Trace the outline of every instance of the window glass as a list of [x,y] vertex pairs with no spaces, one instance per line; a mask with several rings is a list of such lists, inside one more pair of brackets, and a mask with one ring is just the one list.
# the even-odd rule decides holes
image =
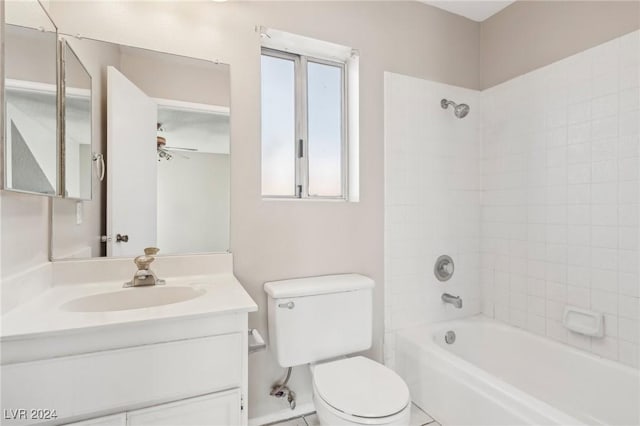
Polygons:
[[269,196],[295,196],[295,191],[295,68],[295,61],[266,55],[262,55],[261,60],[262,130],[262,194]]
[[308,98],[308,120],[309,196],[342,196],[342,157],[343,153],[342,136],[342,87],[343,87],[341,67],[318,63],[308,62],[307,70]]

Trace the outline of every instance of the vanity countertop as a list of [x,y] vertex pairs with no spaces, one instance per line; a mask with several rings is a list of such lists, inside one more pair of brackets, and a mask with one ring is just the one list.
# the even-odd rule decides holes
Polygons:
[[[225,274],[186,276],[166,279],[166,285],[160,286],[132,288],[123,288],[123,281],[111,281],[87,284],[57,285],[40,294],[32,300],[2,315],[0,339],[4,342],[19,339],[25,339],[79,332],[131,324],[138,324],[161,320],[184,319],[257,311],[257,306],[232,273]],[[121,299],[129,292],[135,293],[135,299],[144,301],[144,292],[151,288],[168,289],[171,294],[173,287],[189,287],[184,292],[196,292],[199,296],[184,301],[154,306],[122,310],[101,310],[93,312],[75,311],[67,309],[80,298],[98,299],[103,295],[116,292]]]

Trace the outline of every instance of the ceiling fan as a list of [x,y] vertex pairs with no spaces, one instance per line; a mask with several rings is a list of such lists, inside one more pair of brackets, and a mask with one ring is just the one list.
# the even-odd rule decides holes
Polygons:
[[[169,152],[173,151],[175,154],[175,151],[187,151],[196,152],[199,150],[194,148],[176,147],[166,146],[166,137],[158,135],[157,140],[158,162],[162,159],[169,160],[173,159],[173,155]],[[162,123],[157,123],[157,129],[158,133],[164,132],[164,128],[162,127]],[[189,157],[182,154],[178,154],[181,158],[189,159]]]

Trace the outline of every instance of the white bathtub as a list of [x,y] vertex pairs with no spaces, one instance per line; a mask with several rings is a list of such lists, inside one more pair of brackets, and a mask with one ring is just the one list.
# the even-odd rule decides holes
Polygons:
[[[593,355],[481,316],[476,317],[405,330],[398,333],[396,341],[396,370],[406,381],[416,404],[446,426],[461,425],[568,425],[583,424],[640,425],[640,375],[638,370]],[[447,345],[443,336],[451,329],[456,333],[455,343]]]

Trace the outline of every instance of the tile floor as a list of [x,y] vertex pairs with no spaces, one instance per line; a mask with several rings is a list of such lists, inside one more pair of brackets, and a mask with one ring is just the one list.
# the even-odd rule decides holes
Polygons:
[[[306,415],[286,420],[281,422],[268,424],[263,426],[320,426],[315,412]],[[422,426],[426,425],[433,426],[439,426],[441,425],[430,416],[414,404],[412,404],[410,426]]]

